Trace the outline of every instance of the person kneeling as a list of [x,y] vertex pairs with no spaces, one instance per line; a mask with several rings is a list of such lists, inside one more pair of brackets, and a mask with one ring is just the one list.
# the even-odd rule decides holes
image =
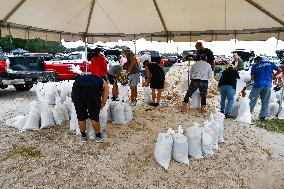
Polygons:
[[93,128],[95,132],[95,142],[103,142],[104,138],[104,133],[100,133],[99,117],[100,111],[105,105],[108,98],[109,88],[107,82],[100,77],[93,75],[80,75],[76,77],[72,89],[72,100],[74,103],[81,135],[81,141],[85,143],[87,139],[86,128],[86,121],[89,117],[91,119]]

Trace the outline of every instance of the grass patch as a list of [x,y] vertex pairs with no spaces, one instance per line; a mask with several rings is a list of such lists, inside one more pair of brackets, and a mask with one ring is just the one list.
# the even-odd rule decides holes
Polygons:
[[284,120],[276,119],[277,118],[269,120],[262,121],[258,121],[256,122],[256,126],[267,130],[270,131],[278,133],[284,133]]
[[25,157],[40,157],[41,153],[40,150],[36,149],[35,147],[21,146],[13,145],[12,149],[7,152],[7,153],[3,159],[5,160],[17,155],[19,155]]

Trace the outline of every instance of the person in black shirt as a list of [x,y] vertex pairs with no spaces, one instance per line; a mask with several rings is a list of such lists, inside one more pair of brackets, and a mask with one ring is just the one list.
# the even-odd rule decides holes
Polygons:
[[80,75],[76,76],[72,89],[72,93],[71,97],[74,104],[77,116],[79,127],[81,134],[81,141],[85,143],[87,139],[86,128],[86,121],[89,117],[91,119],[93,128],[95,132],[95,142],[103,142],[104,138],[104,133],[100,133],[99,116],[100,110],[104,107],[108,98],[109,92],[109,87],[105,80],[98,76],[90,74],[86,75]]
[[195,46],[197,50],[197,54],[196,58],[198,62],[201,58],[201,55],[204,54],[206,55],[207,59],[206,63],[207,61],[211,66],[212,70],[215,71],[215,64],[214,60],[215,60],[213,53],[210,49],[206,48],[204,48],[202,43],[201,42],[197,42]]
[[[159,106],[159,103],[161,98],[162,90],[164,87],[165,77],[165,73],[158,63],[149,63],[149,60],[145,60],[143,64],[144,68],[145,67],[147,78],[145,85],[146,86],[148,86],[150,83],[150,87],[152,90],[152,103],[149,105],[155,106]],[[157,90],[157,95],[156,93]]]
[[[236,91],[236,87],[237,79],[241,78],[240,77],[239,74],[237,70],[232,67],[234,66],[231,65],[224,71],[221,77],[218,85],[220,93],[221,93],[221,99],[220,106],[221,113],[225,113],[226,118],[230,118],[230,115],[232,111],[234,102],[234,98]],[[227,104],[226,102],[227,99]]]

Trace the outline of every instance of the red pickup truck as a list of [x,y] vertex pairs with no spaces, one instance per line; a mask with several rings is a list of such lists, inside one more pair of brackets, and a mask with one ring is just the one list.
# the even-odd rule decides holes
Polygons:
[[[66,60],[60,60],[56,61],[56,60],[49,61],[45,61],[44,64],[44,69],[47,71],[54,71],[56,74],[58,79],[61,80],[70,80],[74,78],[75,76],[75,75],[70,69],[70,68],[72,64],[76,66],[78,65],[80,66],[80,70],[84,72],[86,71],[86,64],[87,60],[86,59],[85,52],[73,52],[68,56]],[[87,70],[89,70],[89,64],[87,64]]]

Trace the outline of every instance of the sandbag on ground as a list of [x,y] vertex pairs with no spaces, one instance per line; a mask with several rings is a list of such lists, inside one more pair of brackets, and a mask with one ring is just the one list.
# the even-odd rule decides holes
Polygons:
[[155,159],[163,168],[167,170],[169,167],[171,159],[172,148],[173,144],[173,139],[171,135],[166,133],[159,133],[158,136],[157,141],[155,147],[154,155]]
[[202,130],[198,123],[193,123],[193,126],[188,128],[187,127],[186,134],[188,141],[188,155],[196,159],[198,159],[203,158],[201,148],[202,143],[202,138],[201,132]]
[[40,124],[40,115],[32,112],[27,115],[27,119],[24,126],[23,126],[22,130],[26,131],[29,130],[39,130]]
[[172,136],[173,140],[172,156],[174,160],[180,163],[187,165],[189,164],[188,153],[188,144],[187,137],[183,135],[183,131],[182,128],[179,128],[178,132],[177,132]]

